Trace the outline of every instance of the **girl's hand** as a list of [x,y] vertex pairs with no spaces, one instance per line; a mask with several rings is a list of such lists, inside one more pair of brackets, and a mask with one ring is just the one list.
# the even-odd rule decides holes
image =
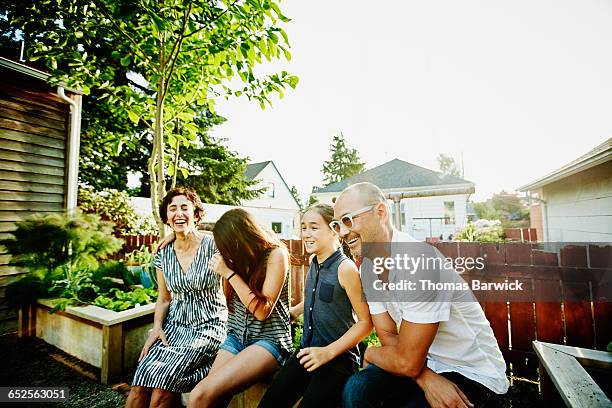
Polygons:
[[172,243],[176,238],[176,237],[174,232],[172,232],[163,239],[155,248],[153,255],[157,255],[159,251]]
[[297,355],[299,359],[300,364],[302,364],[307,371],[311,372],[324,365],[334,358],[330,350],[326,347],[309,347],[300,350]]
[[210,259],[209,264],[212,270],[216,273],[222,277],[228,279],[226,278],[234,272],[226,265],[226,264],[223,258],[219,253],[215,253]]
[[141,361],[148,353],[151,347],[157,340],[161,340],[161,341],[164,346],[168,346],[168,342],[164,333],[162,329],[153,329],[146,340],[142,350],[139,357],[138,361]]

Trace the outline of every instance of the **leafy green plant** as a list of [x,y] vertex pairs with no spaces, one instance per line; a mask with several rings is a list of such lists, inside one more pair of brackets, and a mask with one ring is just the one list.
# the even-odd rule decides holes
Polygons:
[[366,347],[379,346],[381,345],[380,341],[377,335],[375,330],[373,329],[369,335],[367,336],[361,341]]
[[115,226],[116,231],[125,234],[158,235],[157,227],[151,218],[142,217],[137,214],[130,200],[130,196],[125,192],[114,189],[107,188],[97,191],[92,186],[86,185],[79,185],[78,204],[82,211],[86,213],[93,213],[97,214],[104,220],[113,222]]
[[148,288],[137,288],[132,291],[126,292],[119,289],[112,289],[108,294],[99,296],[94,300],[93,305],[115,311],[122,311],[130,308],[155,302],[158,294],[156,289]]
[[300,316],[295,322],[293,326],[293,345],[295,349],[299,348],[301,344],[301,340],[303,332],[303,316]]
[[17,229],[11,233],[14,237],[0,241],[11,255],[10,265],[25,269],[26,273],[23,278],[10,285],[7,291],[8,302],[15,307],[29,303],[42,295],[59,296],[65,299],[60,308],[70,304],[83,303],[94,298],[99,289],[94,282],[94,273],[100,266],[100,262],[121,248],[122,241],[113,236],[113,223],[102,221],[98,215],[78,213],[72,216],[57,214],[42,216],[37,215],[16,223]]
[[490,242],[497,243],[506,241],[500,221],[496,220],[493,221],[489,220],[479,220],[474,223],[470,222],[465,228],[455,235],[454,239],[458,241],[477,242]]
[[134,281],[139,281],[145,286],[150,285],[155,288],[157,287],[155,272],[153,265],[153,254],[149,246],[143,244],[140,248],[128,253],[125,259],[126,264],[135,278]]
[[126,265],[150,265],[153,260],[153,255],[151,251],[147,245],[143,244],[139,249],[134,250],[126,255],[125,259]]

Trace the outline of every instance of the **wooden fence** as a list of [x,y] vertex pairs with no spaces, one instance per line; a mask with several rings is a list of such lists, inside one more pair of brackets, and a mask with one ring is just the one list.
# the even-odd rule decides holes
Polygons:
[[507,228],[503,230],[505,236],[512,241],[530,242],[534,242],[538,240],[537,237],[537,230],[534,228]]
[[480,302],[491,325],[507,363],[512,365],[512,375],[537,379],[538,360],[532,348],[533,340],[604,350],[612,339],[612,301],[609,297],[612,287],[612,245],[562,245],[554,250],[544,250],[545,244],[515,243],[502,244],[458,243],[449,242],[436,245],[447,258],[485,256],[485,268],[480,271],[468,271],[462,275],[468,281],[476,279],[492,282],[516,279],[524,284],[524,292],[488,292],[478,296]]
[[124,239],[124,243],[122,249],[116,254],[114,256],[115,259],[123,259],[128,254],[133,251],[142,247],[142,245],[146,245],[150,246],[154,244],[158,241],[159,237],[155,235],[118,235],[118,238]]

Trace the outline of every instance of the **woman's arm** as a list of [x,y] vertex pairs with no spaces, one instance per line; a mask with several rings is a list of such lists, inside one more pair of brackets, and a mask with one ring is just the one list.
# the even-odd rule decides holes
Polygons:
[[163,273],[160,268],[156,268],[156,272],[158,285],[158,296],[155,309],[153,327],[144,345],[139,357],[139,361],[143,359],[148,353],[150,348],[158,339],[161,340],[163,345],[168,346],[168,342],[163,331],[163,323],[168,313],[170,303],[171,299],[171,295],[166,286]]
[[372,331],[372,322],[367,302],[363,301],[362,292],[361,281],[358,270],[352,261],[346,260],[340,264],[338,271],[338,277],[340,285],[344,288],[351,303],[353,309],[357,316],[357,321],[339,339],[324,347],[312,347],[306,348],[300,351],[297,356],[300,360],[300,362],[308,371],[312,371],[325,364],[355,346]]
[[156,273],[158,285],[158,295],[155,308],[153,330],[157,329],[162,330],[163,324],[168,313],[170,303],[171,299],[171,295],[167,288],[165,281],[164,274],[160,268],[156,268]]
[[269,255],[267,264],[266,275],[262,288],[262,297],[255,310],[257,296],[253,293],[247,284],[238,274],[232,275],[234,273],[225,263],[223,259],[219,254],[215,254],[211,260],[211,266],[215,272],[219,274],[226,279],[230,278],[228,281],[232,286],[242,303],[247,307],[249,312],[258,320],[262,321],[267,319],[270,315],[279,297],[286,278],[286,272],[289,266],[287,251],[281,248],[275,248]]
[[292,321],[296,320],[298,317],[304,313],[304,301],[303,301],[298,304],[290,308],[290,312],[291,320]]

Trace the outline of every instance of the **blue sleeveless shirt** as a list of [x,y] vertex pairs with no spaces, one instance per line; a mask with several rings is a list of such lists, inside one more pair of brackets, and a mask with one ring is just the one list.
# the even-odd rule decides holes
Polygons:
[[[315,256],[307,273],[305,285],[304,316],[304,325],[301,343],[301,347],[324,347],[334,342],[346,333],[356,322],[356,318],[353,312],[351,303],[346,292],[339,283],[338,276],[339,264],[348,258],[339,249],[320,264]],[[348,359],[358,365],[360,360],[358,348],[354,347],[337,358]]]

